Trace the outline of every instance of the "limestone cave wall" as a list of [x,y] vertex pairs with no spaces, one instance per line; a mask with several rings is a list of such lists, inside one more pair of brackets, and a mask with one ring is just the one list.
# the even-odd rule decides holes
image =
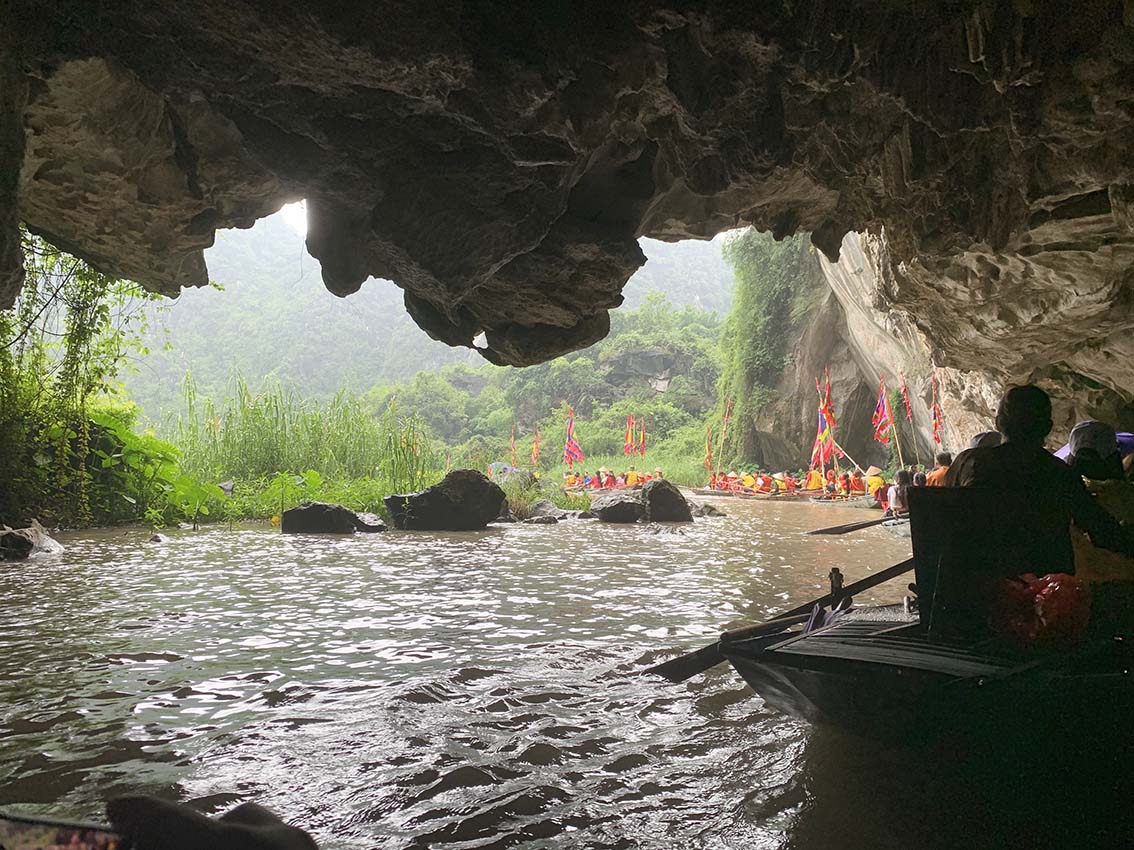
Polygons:
[[371,275],[396,281],[412,317],[437,340],[478,348],[489,361],[519,365],[544,360],[602,338],[627,278],[644,260],[636,238],[702,238],[749,223],[780,236],[804,230],[834,266],[827,271],[851,332],[844,342],[865,377],[887,357],[904,364],[919,396],[933,368],[945,389],[947,418],[958,439],[984,421],[991,399],[1005,381],[1037,378],[1061,394],[1060,427],[1087,410],[1129,422],[1134,381],[1134,10],[1124,0],[1086,0],[1070,13],[1063,3],[945,2],[861,5],[840,0],[510,4],[492,2],[321,4],[243,0],[13,0],[0,23],[0,305],[10,304],[21,283],[20,223],[110,272],[170,294],[208,281],[202,253],[220,227],[246,227],[290,199],[308,198],[308,245],[331,292],[348,296]]

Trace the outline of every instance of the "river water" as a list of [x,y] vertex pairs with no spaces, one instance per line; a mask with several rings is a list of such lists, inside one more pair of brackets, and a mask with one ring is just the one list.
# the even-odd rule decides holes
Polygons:
[[[871,517],[864,510],[719,499],[728,515],[684,527],[608,526],[593,522],[505,526],[464,534],[393,533],[346,538],[286,537],[265,526],[172,533],[166,543],[148,543],[140,528],[63,535],[64,555],[0,567],[0,804],[26,813],[99,817],[105,799],[122,793],[154,793],[192,801],[212,812],[252,798],[310,830],[325,848],[635,847],[779,848],[955,846],[963,834],[938,789],[907,781],[904,759],[773,714],[726,665],[681,686],[633,674],[679,650],[700,647],[723,628],[757,621],[825,591],[828,568],[837,564],[851,581],[908,557],[909,543],[877,528],[844,536],[803,536],[806,529]],[[893,600],[902,592],[892,585],[873,593]]]

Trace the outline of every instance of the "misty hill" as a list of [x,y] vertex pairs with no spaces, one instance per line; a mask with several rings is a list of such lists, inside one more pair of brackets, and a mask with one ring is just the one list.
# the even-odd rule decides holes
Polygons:
[[[216,243],[206,254],[211,276],[223,289],[188,290],[151,318],[151,354],[135,365],[138,371],[124,377],[127,392],[153,420],[181,407],[183,378],[191,371],[200,394],[219,396],[231,375],[241,373],[253,388],[269,377],[279,378],[305,396],[327,398],[342,389],[363,392],[375,385],[406,381],[419,372],[456,364],[481,365],[485,362],[472,350],[450,347],[431,339],[413,323],[404,309],[401,290],[390,281],[370,279],[357,294],[342,299],[328,293],[322,285],[318,263],[306,254],[302,238],[278,215],[260,221],[251,230],[218,232]],[[665,243],[642,239],[648,262],[629,282],[625,290],[626,309],[637,309],[652,290],[663,293],[674,306],[690,305],[725,314],[731,298],[732,272],[721,256],[720,238],[711,242]]]

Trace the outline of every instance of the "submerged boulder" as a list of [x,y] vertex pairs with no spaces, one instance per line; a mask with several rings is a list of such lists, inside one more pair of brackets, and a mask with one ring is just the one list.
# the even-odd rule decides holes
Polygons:
[[726,516],[726,514],[711,504],[707,503],[698,503],[691,500],[687,500],[693,517],[719,517]]
[[644,519],[646,515],[646,505],[641,496],[639,491],[614,491],[603,493],[593,499],[590,510],[600,521],[615,523],[634,523]]
[[63,546],[50,537],[46,529],[36,520],[32,519],[28,527],[17,529],[13,529],[5,525],[0,526],[0,560],[22,560],[35,555],[44,554],[54,554],[63,551]]
[[690,507],[684,496],[676,486],[667,480],[661,478],[648,481],[642,489],[641,494],[646,510],[646,520],[652,522],[692,522],[693,518]]
[[551,517],[557,520],[565,519],[569,517],[569,513],[555,505],[550,499],[543,498],[538,500],[531,505],[529,509],[529,517],[535,518],[540,517]]
[[505,510],[505,492],[479,471],[468,469],[458,469],[449,472],[441,482],[416,493],[392,495],[384,500],[395,528],[409,530],[439,530],[460,531],[481,529],[498,518]]
[[300,506],[284,511],[281,517],[281,532],[291,534],[350,534],[356,532],[376,532],[385,531],[386,527],[376,516],[367,514],[361,515],[341,505],[318,502],[306,502]]
[[557,517],[550,515],[540,515],[536,516],[532,516],[522,521],[527,524],[556,524],[560,521]]

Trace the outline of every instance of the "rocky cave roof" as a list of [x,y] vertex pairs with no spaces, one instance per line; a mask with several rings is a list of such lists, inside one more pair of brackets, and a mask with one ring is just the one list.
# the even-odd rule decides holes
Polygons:
[[20,285],[19,223],[110,273],[168,294],[208,282],[203,252],[218,228],[245,227],[290,201],[307,198],[308,246],[331,293],[348,296],[373,275],[397,282],[413,319],[434,338],[468,346],[484,332],[483,355],[493,362],[523,366],[588,345],[606,334],[624,282],[645,261],[636,239],[704,238],[747,223],[783,235],[806,230],[819,250],[834,259],[847,231],[885,233],[891,276],[877,306],[906,310],[926,334],[940,363],[962,369],[998,369],[1013,376],[1061,362],[1134,398],[1130,361],[1134,315],[1134,14],[1124,2],[1048,3],[649,2],[536,4],[484,2],[328,4],[202,0],[18,0],[0,38],[0,306],[11,303]]

